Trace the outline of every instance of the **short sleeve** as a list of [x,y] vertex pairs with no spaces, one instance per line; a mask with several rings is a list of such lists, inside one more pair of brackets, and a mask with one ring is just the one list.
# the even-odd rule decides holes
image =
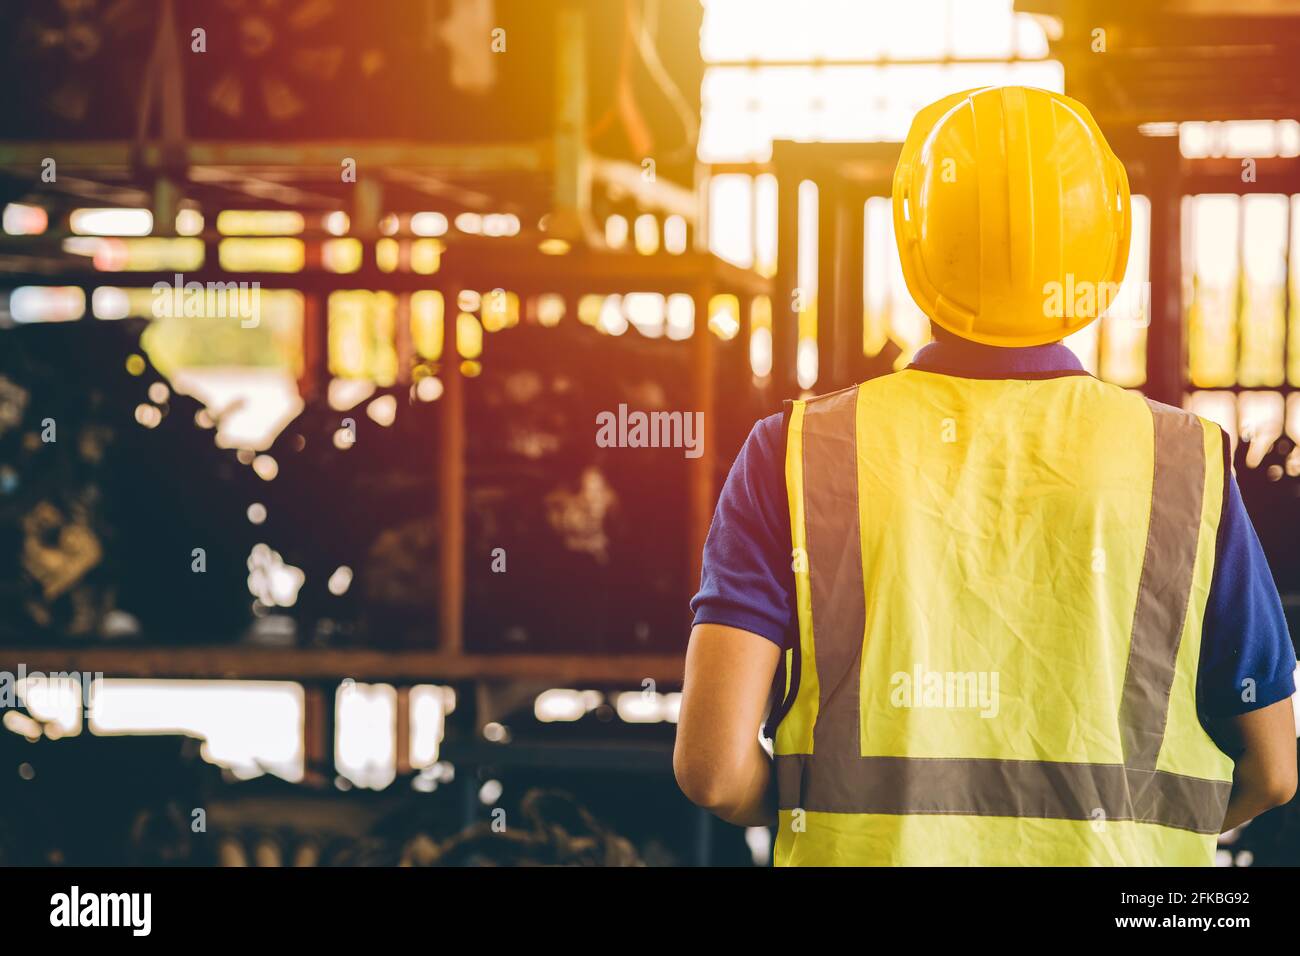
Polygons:
[[775,414],[756,423],[733,464],[720,495],[704,547],[700,588],[691,603],[695,624],[708,623],[726,625],[760,635],[782,647],[786,646],[794,621],[794,577],[791,563],[790,524],[783,473],[784,447],[783,415]]
[[1234,716],[1278,702],[1295,694],[1296,657],[1277,589],[1258,538],[1247,513],[1235,477],[1230,477],[1225,493],[1225,503],[1217,543],[1215,568],[1203,627],[1198,686],[1199,707],[1202,718]]

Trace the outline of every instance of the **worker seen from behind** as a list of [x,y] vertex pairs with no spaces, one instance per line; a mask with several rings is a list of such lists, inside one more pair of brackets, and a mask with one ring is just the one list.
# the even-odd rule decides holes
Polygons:
[[[1213,863],[1218,834],[1292,799],[1296,786],[1295,657],[1277,591],[1231,471],[1228,439],[1217,424],[1091,377],[1061,340],[1102,314],[1124,276],[1129,247],[1130,197],[1126,173],[1084,105],[1054,92],[1008,86],[957,93],[920,111],[903,146],[893,182],[894,225],[907,288],[933,324],[934,338],[905,369],[829,395],[795,401],[754,427],[725,482],[705,547],[674,759],[679,785],[693,801],[736,825],[777,825],[777,865],[1197,865]],[[765,717],[771,755],[758,738]]]

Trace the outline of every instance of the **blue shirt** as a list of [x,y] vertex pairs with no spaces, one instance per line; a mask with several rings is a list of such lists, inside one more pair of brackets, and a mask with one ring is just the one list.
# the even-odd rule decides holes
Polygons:
[[[695,623],[719,623],[751,632],[785,648],[797,634],[793,573],[790,560],[791,532],[783,469],[785,450],[781,413],[757,422],[732,467],[717,504],[704,549],[701,586],[691,603]],[[1203,626],[1198,684],[1198,711],[1204,724],[1208,718],[1236,715],[1278,702],[1294,694],[1295,655],[1277,590],[1235,479],[1230,477],[1216,548],[1216,562]],[[1017,349],[995,348],[945,338],[918,351],[912,366],[936,372],[988,378],[1036,377],[1082,371],[1075,354],[1060,344]]]

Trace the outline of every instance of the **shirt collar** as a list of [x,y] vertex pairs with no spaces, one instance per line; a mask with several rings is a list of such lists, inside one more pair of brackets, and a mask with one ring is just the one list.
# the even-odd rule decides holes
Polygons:
[[945,339],[929,343],[917,352],[908,368],[968,378],[1002,379],[1037,378],[1087,374],[1072,351],[1060,342],[1037,346],[1017,348],[989,346],[963,340]]

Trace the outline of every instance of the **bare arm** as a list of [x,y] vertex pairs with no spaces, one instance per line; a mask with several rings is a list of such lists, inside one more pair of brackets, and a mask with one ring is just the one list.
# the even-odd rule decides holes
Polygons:
[[1289,802],[1295,794],[1297,785],[1296,744],[1296,727],[1291,698],[1276,703],[1225,721],[1225,744],[1231,748],[1236,763],[1230,800],[1223,827],[1224,831],[1236,828],[1269,809]]
[[683,694],[674,753],[674,770],[678,784],[689,799],[735,825],[766,826],[776,823],[776,805],[770,758],[757,739],[782,651],[770,641],[749,632],[721,625],[701,624],[693,628],[687,653]]

